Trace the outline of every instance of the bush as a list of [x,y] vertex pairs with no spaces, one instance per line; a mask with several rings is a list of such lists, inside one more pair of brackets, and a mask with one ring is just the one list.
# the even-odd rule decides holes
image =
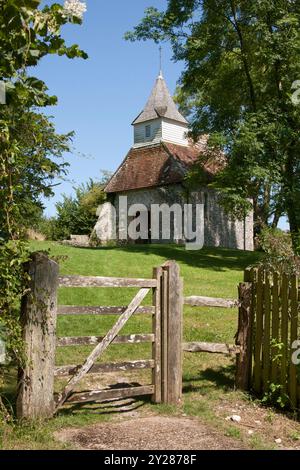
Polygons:
[[78,235],[90,235],[92,232],[97,220],[97,208],[105,202],[106,196],[103,190],[106,181],[98,182],[91,180],[89,182],[80,186],[75,189],[75,197],[71,196],[63,195],[63,201],[56,203],[57,217],[49,217],[41,216],[33,228],[45,236],[49,240],[58,240],[69,239],[71,234]]
[[24,361],[22,343],[20,317],[20,303],[26,291],[28,277],[24,272],[23,264],[29,260],[29,252],[27,243],[22,241],[9,241],[0,244],[0,324],[1,330],[4,335],[7,362],[16,361],[20,364]]
[[294,254],[291,235],[279,229],[265,228],[261,232],[257,239],[258,246],[264,251],[265,255],[262,261],[262,263],[268,267],[273,268],[277,270],[289,272],[300,272],[300,258]]
[[56,221],[55,233],[56,239],[65,239],[69,238],[71,234],[82,235],[90,235],[94,227],[97,220],[97,209],[99,205],[105,203],[106,195],[103,190],[105,186],[103,182],[98,183],[91,180],[88,183],[80,186],[75,189],[75,197],[63,195],[63,201],[56,204],[57,211],[58,215]]
[[48,217],[42,216],[39,221],[34,227],[35,230],[43,235],[44,235],[47,240],[55,240],[53,241],[59,240],[59,236],[60,234],[58,226],[57,220],[55,217],[51,217],[47,218]]

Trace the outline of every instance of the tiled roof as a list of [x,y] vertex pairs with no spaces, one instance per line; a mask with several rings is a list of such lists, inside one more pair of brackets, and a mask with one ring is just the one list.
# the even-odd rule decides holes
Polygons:
[[[223,168],[225,163],[223,154],[210,153],[206,147],[207,138],[203,137],[196,145],[184,146],[163,142],[155,145],[131,149],[124,160],[107,185],[105,189],[106,193],[113,193],[137,189],[168,185],[182,182],[188,170],[192,168],[195,164],[201,164],[208,177],[211,177]],[[200,162],[203,156],[203,163]]]
[[172,98],[168,89],[165,81],[162,75],[160,74],[157,79],[154,87],[146,105],[144,109],[137,117],[132,124],[136,124],[140,123],[160,117],[163,117],[183,123],[187,123],[186,119],[184,118],[178,110]]

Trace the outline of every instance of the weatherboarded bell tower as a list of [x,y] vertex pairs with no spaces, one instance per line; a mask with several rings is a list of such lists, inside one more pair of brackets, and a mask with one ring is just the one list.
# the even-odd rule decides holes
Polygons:
[[188,141],[186,136],[188,128],[188,122],[179,112],[170,94],[165,81],[161,72],[160,72],[153,89],[144,109],[133,122],[134,130],[134,148],[138,148],[152,144],[158,144],[162,141],[174,143],[179,145],[188,146]]
[[[107,203],[101,208],[99,218],[94,231],[100,242],[104,243],[113,238],[112,227],[116,225],[117,229],[117,235],[124,231],[121,238],[129,243],[165,243],[169,242],[184,243],[184,238],[179,239],[171,229],[171,239],[151,239],[151,230],[141,239],[134,241],[127,235],[127,227],[120,228],[119,220],[120,196],[126,196],[128,207],[134,204],[142,204],[147,208],[150,228],[151,226],[151,205],[156,204],[180,204],[183,210],[186,203],[194,204],[198,203],[204,205],[204,244],[208,246],[234,248],[245,250],[253,250],[253,213],[249,214],[244,220],[236,220],[228,216],[220,206],[218,194],[207,186],[226,163],[224,154],[217,152],[212,152],[207,145],[208,136],[202,136],[196,144],[191,142],[187,137],[188,123],[184,116],[179,112],[166,84],[162,73],[160,71],[145,107],[132,123],[134,130],[134,143],[125,158],[108,183],[105,189],[109,200],[116,210],[115,214]],[[190,191],[185,182],[186,175],[196,165],[200,165],[206,184]],[[128,218],[128,224],[135,217]]]

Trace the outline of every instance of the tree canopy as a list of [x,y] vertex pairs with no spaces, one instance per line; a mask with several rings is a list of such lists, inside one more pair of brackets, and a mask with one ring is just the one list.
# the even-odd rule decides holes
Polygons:
[[297,100],[300,75],[300,5],[298,0],[168,0],[167,9],[161,12],[154,8],[147,9],[141,23],[131,32],[126,34],[126,38],[131,40],[152,39],[157,42],[166,40],[171,42],[175,60],[184,61],[185,67],[181,77],[177,98],[183,110],[189,115],[191,122],[191,135],[196,138],[203,133],[210,133],[210,146],[220,146],[228,156],[228,165],[218,176],[214,184],[221,196],[221,202],[227,210],[241,217],[251,208],[250,198],[254,200],[255,218],[257,228],[269,224],[277,225],[280,216],[287,214],[296,248],[300,226],[300,169],[299,165],[300,137],[300,106]]
[[56,176],[66,169],[61,157],[69,149],[72,133],[65,135],[58,135],[51,120],[37,108],[56,104],[57,98],[48,94],[46,83],[29,74],[30,69],[38,64],[43,57],[49,54],[65,55],[70,58],[87,58],[86,54],[76,45],[67,46],[61,34],[61,27],[69,22],[81,24],[80,17],[70,16],[70,12],[65,10],[63,6],[55,3],[40,10],[38,0],[0,0],[0,81],[4,83],[6,94],[6,104],[0,105],[0,164],[1,168],[0,179],[0,217],[1,235],[3,239],[20,238],[20,231],[40,204],[41,195],[48,196],[52,194],[51,184]]
[[[64,55],[70,58],[84,58],[88,56],[76,45],[67,45],[61,34],[61,28],[68,23],[81,24],[83,3],[76,0],[66,1],[64,6],[56,3],[40,8],[40,0],[0,0],[0,78],[1,88],[0,121],[0,331],[4,331],[7,349],[7,359],[12,358],[20,363],[24,358],[22,354],[21,328],[19,318],[19,308],[20,302],[27,288],[27,278],[24,272],[23,263],[28,259],[29,251],[24,240],[24,229],[36,216],[41,206],[40,197],[51,195],[54,178],[66,170],[62,159],[63,153],[69,149],[72,134],[62,135],[57,134],[51,119],[42,112],[42,108],[56,103],[56,97],[49,95],[46,84],[29,73],[42,58],[50,54]],[[2,410],[0,399],[0,415]]]

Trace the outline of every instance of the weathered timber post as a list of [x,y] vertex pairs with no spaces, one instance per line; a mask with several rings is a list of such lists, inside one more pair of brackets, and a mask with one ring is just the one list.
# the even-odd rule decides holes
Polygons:
[[155,308],[155,314],[153,315],[152,326],[152,330],[155,336],[155,340],[152,346],[152,357],[154,361],[154,368],[152,372],[152,383],[155,388],[155,390],[151,400],[155,403],[161,403],[161,306],[162,284],[162,268],[158,267],[153,269],[153,278],[155,278],[157,282],[157,286],[153,290],[153,304]]
[[26,358],[26,365],[20,372],[19,376],[20,380],[17,401],[17,417],[28,419],[47,418],[53,416],[54,404],[54,377],[56,334],[57,296],[59,265],[44,254],[39,252],[33,254],[25,268],[30,275],[30,293],[23,299],[21,310],[21,319]]
[[236,378],[235,382],[238,389],[245,390],[249,390],[251,385],[252,365],[252,326],[253,322],[252,320],[253,316],[252,295],[252,283],[246,282],[238,285],[240,308],[239,306],[238,329],[236,337],[236,345],[240,346],[240,351],[236,357]]
[[162,372],[162,402],[170,404],[178,404],[182,398],[182,339],[183,317],[183,282],[180,276],[180,271],[179,267],[175,261],[169,261],[162,266],[163,273],[162,282],[161,307],[162,335],[161,334],[162,346],[161,350]]

